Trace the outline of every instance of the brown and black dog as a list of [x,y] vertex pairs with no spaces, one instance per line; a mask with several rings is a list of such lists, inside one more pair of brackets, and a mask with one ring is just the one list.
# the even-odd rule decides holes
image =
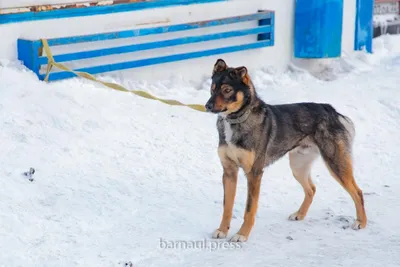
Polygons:
[[354,179],[351,153],[355,130],[353,123],[349,118],[339,113],[330,104],[310,103],[298,103],[282,105],[268,105],[259,98],[248,74],[246,67],[230,68],[222,59],[218,59],[214,67],[212,76],[211,97],[205,106],[207,111],[218,114],[217,127],[219,135],[219,143],[218,152],[223,168],[224,206],[222,220],[220,226],[213,234],[213,238],[223,238],[227,236],[231,221],[239,168],[243,169],[247,177],[248,183],[248,192],[243,224],[237,234],[232,237],[231,241],[242,242],[247,240],[254,224],[256,215],[263,169],[288,153],[292,172],[297,181],[302,185],[305,195],[304,201],[298,210],[289,216],[290,220],[303,220],[311,204],[316,190],[310,175],[311,166],[314,160],[321,155],[332,176],[338,181],[351,196],[355,204],[357,218],[351,228],[360,229],[366,227],[367,219],[364,207],[363,195]]

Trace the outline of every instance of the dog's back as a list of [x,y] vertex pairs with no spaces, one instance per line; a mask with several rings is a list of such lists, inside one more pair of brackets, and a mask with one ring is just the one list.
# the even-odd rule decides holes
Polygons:
[[274,122],[268,124],[274,125],[273,130],[265,131],[272,133],[265,138],[269,138],[269,145],[266,149],[266,153],[275,158],[276,156],[280,157],[297,146],[307,146],[313,143],[319,147],[324,147],[327,142],[334,142],[343,141],[350,150],[354,136],[354,126],[350,119],[339,113],[330,105],[310,102],[311,103],[302,103],[279,105],[270,105],[264,104],[266,108],[265,116]]

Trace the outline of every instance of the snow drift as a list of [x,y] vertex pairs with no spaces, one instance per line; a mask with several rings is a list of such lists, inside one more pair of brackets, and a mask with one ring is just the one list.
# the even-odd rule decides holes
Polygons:
[[[400,261],[399,197],[400,131],[400,36],[383,36],[374,40],[375,53],[371,56],[359,51],[349,54],[325,67],[316,76],[294,67],[283,74],[264,68],[250,74],[260,95],[269,104],[308,101],[327,102],[354,120],[357,132],[354,146],[355,176],[365,195],[365,204],[369,223],[363,231],[353,231],[349,227],[354,220],[355,210],[351,198],[329,174],[321,160],[317,161],[311,173],[318,190],[307,217],[301,222],[288,222],[287,217],[298,208],[303,198],[302,188],[292,176],[286,156],[265,171],[256,223],[248,242],[236,247],[210,238],[218,226],[222,210],[222,171],[216,151],[217,145],[216,116],[181,107],[173,107],[125,93],[113,91],[91,82],[75,79],[49,84],[40,81],[18,63],[0,61],[0,266],[122,266],[130,261],[133,266],[325,266],[398,266]],[[103,76],[133,89],[143,89],[159,96],[192,103],[205,103],[209,95],[209,78],[200,84],[185,80],[184,74],[165,81],[135,81]],[[246,195],[246,182],[242,172],[239,181],[230,236],[237,231],[242,222]],[[31,167],[35,168],[34,180],[30,181],[22,175]]]

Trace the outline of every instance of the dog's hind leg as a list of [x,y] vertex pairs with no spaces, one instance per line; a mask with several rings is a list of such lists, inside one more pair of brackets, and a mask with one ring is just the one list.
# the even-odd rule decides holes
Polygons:
[[316,190],[316,188],[312,181],[310,173],[313,161],[317,158],[319,154],[318,149],[315,145],[307,147],[298,147],[289,152],[290,165],[293,175],[303,188],[305,195],[303,202],[300,207],[298,211],[290,215],[288,219],[293,221],[298,220],[302,220],[304,219],[313,200]]
[[224,191],[223,204],[223,213],[221,222],[219,228],[213,233],[212,237],[215,238],[221,239],[226,237],[230,228],[230,225],[236,192],[238,173],[239,168],[237,164],[232,160],[228,158],[223,147],[218,150],[222,165],[223,165],[223,187]]
[[340,139],[337,141],[333,140],[328,143],[325,143],[326,145],[320,147],[321,154],[331,174],[344,188],[350,195],[353,200],[355,204],[357,219],[352,226],[354,230],[365,228],[367,223],[367,219],[364,206],[364,201],[362,192],[356,183],[353,174],[353,169],[350,149],[349,146],[345,140]]

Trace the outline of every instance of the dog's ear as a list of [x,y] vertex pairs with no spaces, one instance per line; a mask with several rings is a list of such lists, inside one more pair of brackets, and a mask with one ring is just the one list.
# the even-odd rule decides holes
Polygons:
[[244,79],[246,76],[248,72],[246,67],[242,66],[240,67],[238,67],[234,69],[231,73],[232,78],[237,79]]
[[215,64],[213,70],[213,74],[212,72],[213,76],[216,72],[221,72],[226,70],[227,69],[227,65],[225,61],[222,59],[218,59]]

